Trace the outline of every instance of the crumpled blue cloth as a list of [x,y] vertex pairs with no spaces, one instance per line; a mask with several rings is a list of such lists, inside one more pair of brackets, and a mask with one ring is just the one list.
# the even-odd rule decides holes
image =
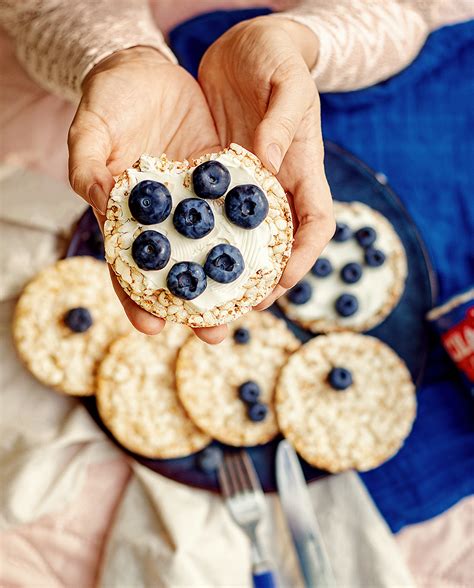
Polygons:
[[[403,72],[373,87],[355,92],[327,94],[321,96],[323,136],[347,149],[377,171],[384,173],[415,221],[426,244],[439,280],[439,302],[465,289],[474,282],[474,79],[471,71],[474,60],[474,20],[441,29],[431,34],[417,59]],[[397,456],[382,466],[361,476],[378,507],[393,531],[438,515],[464,497],[474,493],[474,404],[463,388],[458,373],[433,334],[432,347],[424,380],[418,392],[418,415],[411,435]],[[180,25],[170,35],[171,46],[182,64],[195,76],[201,55],[211,43],[236,22],[269,12],[258,9],[205,14]]]

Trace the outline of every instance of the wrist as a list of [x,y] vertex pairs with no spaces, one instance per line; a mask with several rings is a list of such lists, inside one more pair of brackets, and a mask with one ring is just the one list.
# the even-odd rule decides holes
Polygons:
[[94,66],[84,79],[83,86],[92,78],[98,74],[116,69],[125,66],[134,66],[139,65],[145,67],[154,67],[162,65],[174,65],[170,60],[157,49],[147,46],[137,46],[117,51],[106,57]]
[[290,37],[293,43],[302,56],[310,71],[316,64],[319,51],[319,42],[315,33],[306,25],[286,17],[281,16],[279,19],[281,21],[281,25]]

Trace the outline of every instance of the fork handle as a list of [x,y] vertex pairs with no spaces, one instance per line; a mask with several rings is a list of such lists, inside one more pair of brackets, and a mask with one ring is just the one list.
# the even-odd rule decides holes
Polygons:
[[254,588],[277,588],[275,577],[272,572],[269,568],[268,570],[254,571],[252,575]]

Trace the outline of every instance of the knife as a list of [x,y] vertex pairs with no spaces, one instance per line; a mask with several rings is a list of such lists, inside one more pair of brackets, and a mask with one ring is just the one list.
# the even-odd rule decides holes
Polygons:
[[306,588],[336,588],[336,583],[309,494],[306,482],[299,460],[295,451],[287,441],[283,439],[278,446],[276,456],[276,475],[278,491],[281,503],[291,534],[300,565]]

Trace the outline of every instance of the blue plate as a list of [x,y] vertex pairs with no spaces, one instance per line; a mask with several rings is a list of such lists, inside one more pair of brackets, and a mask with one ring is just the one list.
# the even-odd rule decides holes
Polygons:
[[[379,211],[389,219],[403,242],[408,260],[408,274],[405,291],[397,307],[386,320],[368,333],[379,338],[390,346],[405,360],[415,382],[419,382],[423,372],[427,353],[428,335],[425,314],[433,306],[437,291],[435,276],[425,248],[416,227],[398,198],[386,184],[382,175],[377,175],[360,161],[334,144],[326,143],[325,169],[334,199],[342,201],[360,201]],[[149,468],[165,476],[188,485],[218,492],[218,484],[215,474],[204,474],[197,467],[194,455],[185,458],[166,460],[146,459],[125,449],[124,451]],[[80,255],[91,255],[99,259],[105,258],[102,237],[93,213],[90,208],[78,222],[68,248],[67,256]],[[279,437],[270,443],[248,449],[266,492],[275,491],[274,459]],[[97,411],[94,397],[83,399],[84,405],[101,428],[117,443],[102,422]],[[303,462],[306,479],[311,481],[328,474]],[[306,341],[314,336],[288,321],[289,326],[299,339]],[[283,312],[274,306],[270,311],[284,319]]]

